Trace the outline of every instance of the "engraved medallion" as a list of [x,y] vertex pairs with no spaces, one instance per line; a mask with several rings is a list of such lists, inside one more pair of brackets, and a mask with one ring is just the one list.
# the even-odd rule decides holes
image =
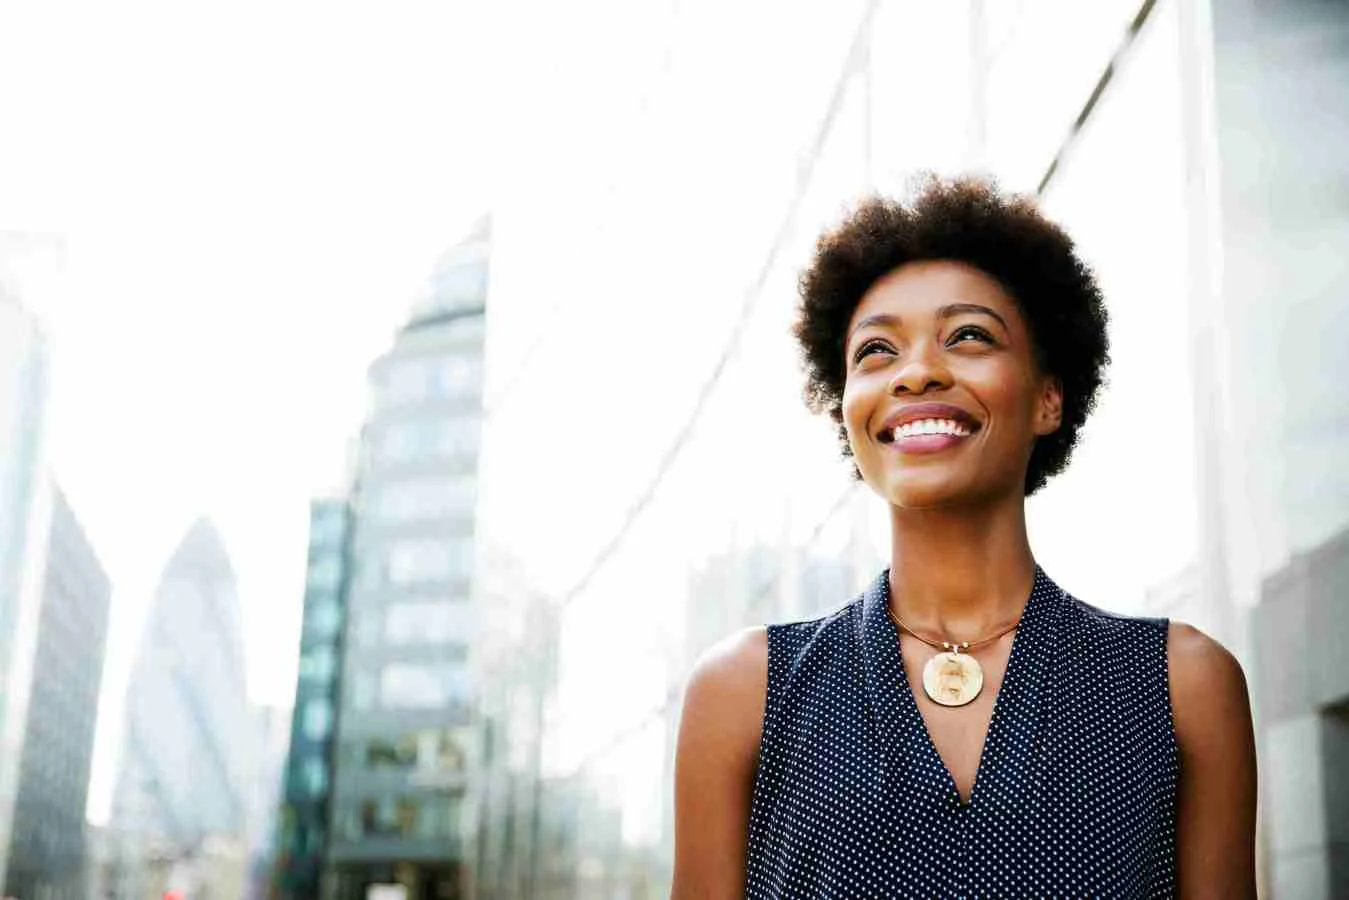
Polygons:
[[966,705],[975,699],[982,689],[983,675],[980,663],[968,654],[948,651],[938,653],[928,660],[923,669],[923,689],[931,700],[943,706],[954,707]]

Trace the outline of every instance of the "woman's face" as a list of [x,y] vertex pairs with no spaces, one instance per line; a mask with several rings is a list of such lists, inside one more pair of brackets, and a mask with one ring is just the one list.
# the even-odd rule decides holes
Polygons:
[[844,422],[855,461],[865,481],[891,504],[903,508],[927,508],[968,504],[1021,493],[1035,438],[1055,432],[1061,422],[1061,391],[1056,380],[1038,371],[1029,330],[1015,301],[989,276],[969,265],[948,260],[909,263],[883,277],[865,294],[852,315],[845,341],[846,380],[842,403]]

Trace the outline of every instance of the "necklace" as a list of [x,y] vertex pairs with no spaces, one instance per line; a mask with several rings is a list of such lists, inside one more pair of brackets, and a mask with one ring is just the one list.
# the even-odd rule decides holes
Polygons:
[[933,639],[918,633],[903,623],[887,604],[887,612],[898,629],[940,651],[928,660],[923,669],[923,689],[931,700],[943,706],[956,707],[968,704],[978,696],[983,686],[983,673],[980,664],[970,653],[994,642],[1016,628],[1020,621],[1015,621],[994,634],[976,641],[954,642]]

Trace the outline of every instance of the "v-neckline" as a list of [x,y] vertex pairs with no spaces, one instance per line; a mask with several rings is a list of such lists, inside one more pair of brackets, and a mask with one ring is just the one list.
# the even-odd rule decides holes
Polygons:
[[[1047,599],[1059,591],[1037,564],[1032,587],[1022,611],[984,735],[968,801],[961,798],[954,775],[936,747],[906,669],[898,629],[888,613],[890,570],[885,568],[865,596],[862,615],[868,687],[880,713],[889,755],[928,776],[929,785],[942,795],[945,803],[961,811],[974,807],[992,777],[990,756],[1000,748],[1004,730],[1035,731],[1035,721],[1005,724],[1009,707],[1038,720],[1034,703],[1041,694],[1042,671],[1023,672],[1025,660],[1043,630]],[[1006,759],[1007,764],[1017,764],[1019,759]],[[907,735],[903,724],[909,723]]]

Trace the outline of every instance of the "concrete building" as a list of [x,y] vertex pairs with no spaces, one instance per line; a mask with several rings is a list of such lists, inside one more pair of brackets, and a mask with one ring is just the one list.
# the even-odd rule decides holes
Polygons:
[[1349,144],[1349,9],[1343,4],[1212,0],[1213,64],[1222,251],[1219,364],[1224,381],[1218,399],[1225,414],[1221,464],[1225,526],[1220,533],[1227,582],[1242,609],[1251,608],[1244,641],[1254,652],[1250,672],[1259,742],[1265,895],[1275,899],[1349,897],[1349,669],[1342,646],[1349,635],[1349,467],[1349,397],[1340,385],[1343,353],[1339,338],[1349,324],[1349,307],[1343,286],[1349,234],[1344,157]]
[[346,596],[348,539],[350,532],[350,511],[346,499],[317,500],[311,503],[307,570],[300,647],[299,668],[280,815],[274,883],[282,898],[318,897],[324,854],[327,844],[333,756],[333,731],[338,702]]
[[232,567],[214,524],[201,518],[190,529],[166,565],[142,635],[128,689],[126,736],[109,826],[127,838],[118,844],[132,855],[117,861],[117,896],[135,900],[185,884],[204,891],[192,897],[235,898],[243,891],[248,810],[246,780],[255,751],[246,697],[241,615]]
[[481,635],[472,652],[473,671],[479,690],[481,741],[472,786],[477,799],[478,819],[469,856],[472,861],[472,893],[476,900],[508,900],[512,898],[556,896],[556,867],[548,864],[548,853],[558,854],[557,835],[548,829],[547,798],[556,788],[544,774],[547,733],[557,679],[558,611],[555,605],[524,578],[519,567],[500,561],[480,567],[480,573],[493,572],[493,580],[478,577],[473,600],[481,611]]
[[476,693],[468,656],[478,630],[471,596],[475,553],[474,522],[481,409],[481,380],[490,226],[484,219],[464,241],[444,253],[394,346],[371,366],[372,408],[366,425],[355,499],[339,708],[335,723],[337,739],[325,886],[336,899],[363,898],[373,886],[400,886],[410,898],[448,900],[466,895],[466,858],[476,817],[468,782],[477,743]]
[[0,277],[0,882],[4,881],[19,784],[21,752],[24,745],[42,599],[45,541],[51,510],[51,490],[46,476],[43,445],[48,369],[45,341],[34,318],[19,301],[17,285]]
[[56,489],[48,537],[35,669],[21,761],[14,830],[5,882],[5,895],[23,898],[40,897],[50,900],[85,900],[87,854],[85,818],[94,733],[107,630],[111,583],[62,493]]
[[1317,548],[1297,555],[1289,564],[1266,580],[1260,602],[1250,617],[1256,662],[1252,688],[1259,713],[1263,816],[1267,834],[1267,895],[1277,898],[1349,898],[1349,655],[1344,654],[1344,642],[1349,633],[1349,533],[1348,529]]

